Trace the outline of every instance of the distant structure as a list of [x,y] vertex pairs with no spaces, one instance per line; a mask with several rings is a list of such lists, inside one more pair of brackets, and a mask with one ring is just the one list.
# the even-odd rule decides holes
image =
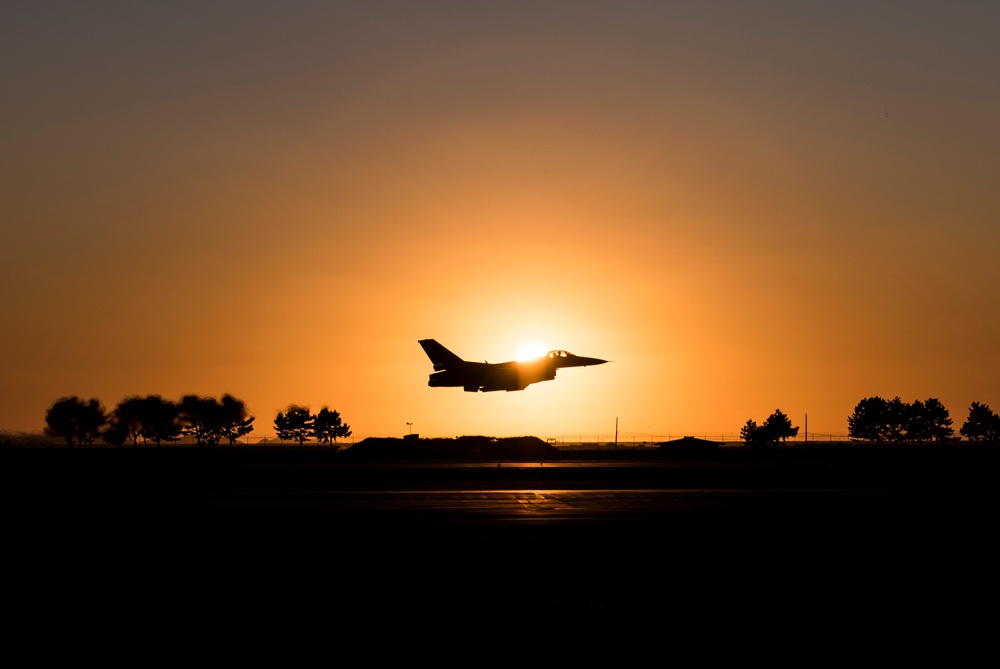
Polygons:
[[697,438],[692,436],[685,436],[684,438],[657,443],[661,451],[680,453],[704,453],[717,451],[722,443]]

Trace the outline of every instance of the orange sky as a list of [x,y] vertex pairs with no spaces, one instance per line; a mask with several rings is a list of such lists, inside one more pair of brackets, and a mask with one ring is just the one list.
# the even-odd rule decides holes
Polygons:
[[[1000,9],[983,3],[700,3],[358,2],[72,3],[24,3],[0,24],[0,111],[0,307],[0,430],[40,431],[47,408],[62,395],[97,397],[109,408],[128,395],[234,394],[258,416],[256,437],[273,433],[273,415],[291,403],[338,409],[359,438],[370,436],[532,435],[560,438],[624,435],[730,435],[779,408],[814,434],[847,434],[847,417],[863,397],[941,398],[959,428],[974,400],[1000,410],[1000,188],[1000,49],[995,38]],[[468,359],[504,362],[528,341],[614,361],[599,367],[567,370],[522,392],[480,394],[426,387],[431,365],[416,342],[431,337]]]

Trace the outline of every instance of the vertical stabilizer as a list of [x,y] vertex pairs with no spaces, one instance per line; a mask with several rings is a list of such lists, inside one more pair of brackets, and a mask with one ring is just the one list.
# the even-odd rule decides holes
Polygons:
[[445,369],[450,365],[463,362],[461,358],[433,339],[426,339],[418,341],[433,364],[434,371],[440,371]]

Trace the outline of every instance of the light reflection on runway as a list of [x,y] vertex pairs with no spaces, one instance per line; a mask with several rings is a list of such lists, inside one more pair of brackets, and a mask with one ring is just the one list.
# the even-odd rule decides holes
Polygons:
[[228,493],[221,495],[202,493],[153,502],[154,506],[227,510],[274,511],[315,511],[338,515],[364,514],[369,520],[385,517],[415,522],[422,520],[455,520],[485,522],[555,522],[586,520],[591,522],[652,519],[691,515],[758,516],[799,518],[834,513],[845,516],[905,511],[909,515],[918,514],[922,508],[936,516],[951,507],[967,508],[994,501],[995,494],[965,491],[804,489],[756,490],[724,489],[600,489],[560,490],[457,490],[325,491]]

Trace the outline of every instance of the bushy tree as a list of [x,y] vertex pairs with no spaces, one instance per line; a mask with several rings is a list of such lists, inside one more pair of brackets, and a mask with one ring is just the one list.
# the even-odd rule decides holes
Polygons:
[[992,411],[988,405],[974,402],[970,406],[968,418],[960,429],[960,434],[971,441],[995,442],[1000,441],[1000,417]]
[[224,437],[229,441],[230,446],[233,446],[237,439],[253,431],[253,422],[255,417],[250,415],[244,403],[231,395],[224,394],[221,401],[221,424]]
[[180,406],[157,395],[148,395],[144,397],[131,396],[124,399],[116,406],[111,415],[109,428],[104,439],[109,443],[121,445],[129,440],[135,448],[140,437],[146,447],[151,440],[158,446],[164,441],[176,441],[182,433],[182,425],[180,419]]
[[179,415],[183,433],[194,437],[197,446],[216,446],[223,437],[222,416],[222,406],[215,398],[186,395],[181,398],[179,409]]
[[741,439],[752,448],[761,448],[783,442],[789,437],[798,435],[799,427],[793,427],[789,418],[780,409],[776,409],[759,427],[754,420],[748,420],[741,430]]
[[339,412],[335,410],[330,410],[325,406],[315,417],[313,425],[313,433],[319,443],[324,443],[335,445],[338,438],[343,438],[351,435],[350,426],[343,422]]
[[874,396],[860,400],[852,413],[848,418],[848,425],[849,437],[856,440],[876,442],[882,442],[885,437],[885,425],[887,420],[888,404],[884,399],[878,396]]
[[106,444],[118,447],[122,447],[127,439],[126,435],[121,432],[116,424],[112,420],[102,433],[102,439]]
[[925,401],[916,400],[912,403],[903,402],[898,396],[889,401],[877,396],[860,400],[856,406],[853,414],[848,417],[849,436],[853,439],[878,443],[887,442],[915,441],[919,442],[930,441],[945,442],[953,437],[952,421],[947,410],[937,398],[930,398]]
[[798,425],[793,427],[789,418],[777,408],[765,421],[762,427],[764,430],[769,443],[785,442],[788,437],[793,437],[797,436],[799,429]]
[[908,405],[906,415],[905,439],[909,441],[916,441],[921,442],[929,440],[932,430],[929,413],[925,404],[919,400],[915,400],[914,402]]
[[101,433],[101,429],[108,423],[108,415],[97,399],[91,399],[85,402],[76,396],[60,398],[49,409],[46,416],[46,432],[51,435],[60,437],[66,440],[68,446],[72,447],[74,439],[82,446],[85,441],[90,446],[96,437]]
[[178,404],[155,395],[128,397],[119,403],[112,414],[111,425],[105,434],[105,441],[118,445],[131,441],[134,448],[141,437],[146,446],[148,439],[158,445],[163,441],[175,441],[185,434],[194,437],[196,444],[214,446],[224,438],[229,439],[231,444],[238,438],[252,431],[253,417],[249,415],[243,402],[227,394],[223,396],[221,402],[211,397],[202,397],[193,394],[183,396]]
[[749,448],[756,449],[767,445],[764,439],[764,435],[755,421],[749,418],[740,431],[741,440],[745,442]]
[[49,409],[45,417],[46,425],[46,433],[51,436],[63,438],[66,442],[67,446],[72,447],[79,434],[78,419],[80,412],[80,401],[77,396],[58,399]]
[[143,421],[148,419],[146,413],[147,399],[135,396],[122,399],[112,412],[111,421],[112,444],[120,440],[123,445],[125,441],[131,440],[133,448],[137,446],[137,440],[142,435]]
[[297,441],[301,449],[304,443],[312,433],[315,416],[310,413],[309,408],[292,404],[283,412],[279,412],[274,420],[274,424],[278,438],[282,440]]
[[144,441],[150,440],[158,447],[165,441],[169,442],[178,440],[182,432],[183,427],[180,420],[180,408],[178,404],[164,399],[158,395],[149,395],[143,399],[141,407],[141,427],[140,435]]
[[898,396],[886,402],[882,428],[883,432],[883,440],[890,442],[898,442],[903,440],[903,436],[906,430],[909,411],[909,405],[904,403]]
[[948,411],[937,398],[928,398],[923,404],[924,411],[923,416],[923,437],[929,440],[944,443],[954,438],[953,422]]

